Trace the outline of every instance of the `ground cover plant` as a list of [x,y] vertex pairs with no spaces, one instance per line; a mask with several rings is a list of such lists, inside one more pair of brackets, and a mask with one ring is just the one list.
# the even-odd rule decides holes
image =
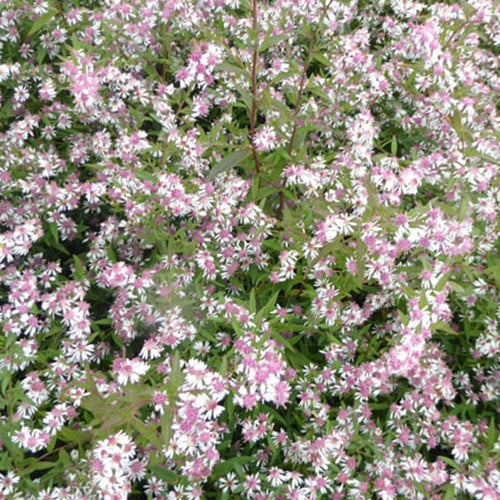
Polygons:
[[197,498],[312,499],[498,499],[500,486],[497,414],[499,388],[499,191],[498,91],[499,3],[492,0],[425,1],[399,0],[1,0],[0,9],[0,498],[81,499]]

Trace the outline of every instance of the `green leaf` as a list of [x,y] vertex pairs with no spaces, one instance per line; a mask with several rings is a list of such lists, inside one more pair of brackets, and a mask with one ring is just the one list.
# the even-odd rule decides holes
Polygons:
[[455,469],[459,471],[461,470],[460,466],[453,460],[451,458],[443,456],[439,456],[438,458],[446,463]]
[[109,404],[106,408],[105,416],[100,419],[102,423],[96,430],[99,437],[109,435],[110,432],[115,432],[131,422],[135,409],[132,405],[127,405],[123,407],[114,407]]
[[484,270],[485,274],[490,276],[495,280],[497,284],[500,284],[500,261],[498,264],[489,266],[489,267]]
[[58,432],[57,437],[67,443],[81,443],[89,441],[92,437],[92,433],[73,429],[71,429],[65,426]]
[[75,264],[74,278],[79,281],[82,280],[85,274],[84,268],[80,259],[75,255],[73,255],[74,264]]
[[151,173],[147,171],[142,169],[139,169],[134,171],[134,176],[139,179],[149,181],[154,183],[158,183],[158,179]]
[[104,318],[97,320],[91,322],[98,325],[110,325],[112,322],[111,318]]
[[60,462],[64,465],[67,470],[71,470],[71,461],[69,455],[65,449],[64,448],[59,450],[59,462]]
[[265,199],[269,196],[277,193],[278,192],[277,188],[271,186],[267,186],[258,190],[255,196],[254,201],[257,202],[261,200]]
[[[304,325],[297,324],[291,323],[280,323],[280,318],[275,318],[268,323],[273,326],[274,329],[281,331],[295,332],[304,333],[305,329]],[[301,336],[296,336],[289,340],[289,344],[293,345],[301,340]]]
[[57,462],[43,461],[39,462],[37,461],[31,465],[26,469],[23,470],[21,474],[26,475],[30,474],[35,471],[44,470],[52,468],[57,465]]
[[445,495],[443,498],[443,500],[452,500],[456,498],[455,493],[455,489],[453,485],[447,485],[445,489]]
[[92,395],[82,398],[81,403],[81,407],[87,410],[99,419],[103,419],[105,414],[107,413],[109,409],[107,405],[101,404],[103,403]]
[[219,464],[214,467],[212,472],[211,479],[214,481],[234,470],[238,472],[239,468],[241,473],[241,465],[254,461],[256,457],[244,456],[240,456],[231,458]]
[[316,52],[314,54],[313,52],[312,58],[314,59],[326,67],[330,67],[332,63],[331,62],[324,54],[325,53]]
[[277,111],[281,115],[281,119],[287,121],[292,121],[292,110],[286,103],[279,100],[275,98],[270,96],[269,94],[265,94],[262,99],[262,103],[263,107],[272,109]]
[[468,157],[477,157],[485,160],[495,165],[500,166],[500,161],[497,159],[479,151],[478,150],[471,147],[470,147],[465,150],[465,156]]
[[85,43],[80,40],[79,39],[75,33],[72,34],[71,40],[72,44],[67,46],[70,50],[74,49],[79,50],[84,50],[88,48],[88,44]]
[[453,281],[449,281],[448,283],[453,290],[461,294],[465,293],[465,289],[459,284],[458,283]]
[[217,343],[217,340],[213,334],[207,331],[203,330],[202,330],[199,332],[200,336],[201,336],[206,339],[215,344]]
[[281,72],[279,73],[269,82],[271,86],[281,82],[286,79],[297,75],[300,75],[300,71],[294,70],[289,70],[291,71]]
[[55,222],[50,222],[49,225],[49,229],[56,243],[59,243],[59,238],[57,226]]
[[180,364],[180,358],[179,353],[177,350],[174,354],[171,364],[171,369],[168,382],[166,388],[169,401],[172,406],[175,406],[177,398],[177,392],[179,388],[182,384],[184,380],[184,375],[181,369]]
[[440,321],[432,325],[432,330],[440,330],[453,335],[459,335],[459,333],[451,328],[451,327],[444,322]]
[[309,131],[309,127],[305,126],[301,126],[303,127],[298,127],[296,131],[296,134],[293,145],[293,150],[296,151],[300,148],[304,146],[304,142],[306,138]]
[[456,109],[451,116],[451,123],[458,136],[462,141],[466,141],[468,143],[472,142],[472,139],[468,130],[464,128],[462,124],[461,115]]
[[40,47],[38,50],[37,61],[38,65],[41,65],[46,55],[46,50]]
[[229,394],[225,401],[225,407],[230,421],[232,419],[234,412],[234,408],[233,395],[231,394]]
[[289,38],[289,34],[285,33],[280,35],[271,36],[265,39],[263,43],[259,46],[259,52],[263,52],[274,45],[278,44],[280,42]]
[[6,371],[3,375],[1,383],[1,393],[4,395],[6,395],[7,391],[7,389],[12,378],[11,372],[10,371]]
[[222,160],[213,168],[210,171],[207,175],[207,179],[213,179],[219,174],[233,167],[238,165],[251,154],[251,147],[245,147],[235,151]]
[[391,154],[396,157],[398,149],[398,145],[397,140],[395,135],[392,136],[391,147]]
[[182,480],[181,476],[174,472],[160,465],[152,465],[148,468],[154,475],[163,480],[169,484],[178,484]]
[[252,288],[251,292],[250,293],[250,299],[249,310],[251,313],[255,313],[256,311],[256,303],[255,288]]
[[45,235],[44,239],[46,244],[50,247],[52,247],[58,250],[67,255],[69,255],[68,250],[61,244],[59,240],[59,236],[57,226],[55,222],[51,222],[43,226],[49,230],[45,231]]
[[293,346],[289,341],[278,332],[273,329],[271,331],[271,337],[278,342],[282,344],[285,348],[289,350],[292,355],[287,356],[292,360],[298,365],[301,366],[309,364],[308,358],[301,353],[296,349]]
[[111,262],[117,262],[117,258],[113,245],[109,245],[107,249],[107,255]]
[[224,377],[227,373],[228,369],[228,360],[227,355],[224,355],[222,358],[218,371],[220,374],[220,375]]
[[407,316],[401,310],[397,310],[398,315],[400,320],[404,326],[408,325],[408,323],[409,321]]
[[470,203],[470,199],[468,196],[464,196],[461,201],[461,203],[458,217],[459,221],[464,221],[469,212]]
[[130,422],[131,426],[143,437],[145,438],[147,444],[151,444],[159,450],[161,450],[163,446],[163,443],[151,425],[152,424],[146,424],[144,423],[136,417],[133,417]]
[[356,239],[356,274],[357,284],[360,288],[363,284],[364,279],[365,257],[365,245],[362,241],[359,235]]
[[490,450],[494,447],[497,440],[497,432],[494,417],[491,417],[490,422],[489,429],[488,427],[487,441],[488,447]]
[[280,291],[277,291],[272,295],[268,301],[259,311],[256,316],[255,320],[257,324],[273,309],[279,295]]
[[242,479],[245,477],[245,471],[240,463],[236,462],[235,464],[234,462],[234,469],[236,472],[239,478]]
[[237,90],[241,96],[241,97],[248,111],[252,108],[252,104],[253,98],[251,93],[246,90],[242,88],[237,88]]
[[86,378],[85,383],[85,387],[89,392],[91,394],[81,399],[81,406],[91,412],[95,416],[99,418],[104,418],[108,414],[110,409],[109,404],[100,394],[98,390],[95,382],[88,366],[86,366],[85,370]]
[[225,62],[217,65],[215,68],[216,71],[225,71],[231,73],[235,73],[241,76],[243,76],[247,79],[251,79],[251,76],[247,70],[238,66]]
[[31,36],[41,29],[50,22],[57,12],[57,10],[53,9],[47,12],[39,17],[32,25],[30,31],[28,32],[28,36]]
[[161,439],[164,446],[168,447],[172,436],[173,412],[170,406],[164,404],[163,413],[160,420],[161,422]]
[[277,420],[278,421],[285,427],[287,427],[288,423],[287,422],[279,412],[273,407],[269,405],[266,405],[265,408],[266,408],[266,412],[272,415],[273,420]]
[[147,385],[143,384],[127,384],[124,389],[126,403],[139,408],[143,406],[152,402],[154,392],[153,388]]

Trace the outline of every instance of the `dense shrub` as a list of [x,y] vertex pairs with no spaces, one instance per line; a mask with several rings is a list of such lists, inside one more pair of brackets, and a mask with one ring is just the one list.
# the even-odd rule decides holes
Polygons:
[[498,367],[500,150],[497,133],[499,5],[492,0],[423,1],[401,0],[64,0],[2,0],[0,8],[0,184],[0,386],[1,396],[0,498],[273,498],[292,499],[339,498],[474,498],[497,499],[500,486],[496,416],[500,380]]

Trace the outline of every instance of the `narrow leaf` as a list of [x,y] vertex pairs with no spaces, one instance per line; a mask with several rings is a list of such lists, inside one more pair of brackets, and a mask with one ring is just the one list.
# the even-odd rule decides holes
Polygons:
[[235,151],[219,162],[207,175],[207,179],[213,179],[219,174],[239,164],[251,154],[251,148],[247,147],[243,148]]
[[178,474],[166,468],[159,465],[153,465],[148,468],[154,475],[170,484],[176,484],[180,482],[181,478]]
[[264,41],[260,46],[258,51],[262,52],[284,40],[288,39],[289,38],[289,34],[285,33],[280,35],[271,36],[264,40]]
[[80,259],[75,255],[73,255],[74,265],[75,263],[75,268],[74,275],[75,279],[79,281],[83,279],[85,273],[84,268]]
[[398,145],[397,140],[395,135],[392,136],[391,147],[391,154],[396,157],[398,149]]
[[33,23],[29,32],[28,31],[28,36],[32,36],[34,34],[50,22],[51,19],[53,18],[57,11],[53,10],[49,10],[48,12],[42,15]]
[[136,417],[133,417],[130,423],[135,430],[145,439],[147,443],[151,444],[161,451],[163,445],[162,441],[159,437],[155,431],[151,426],[144,423]]
[[240,456],[231,458],[215,466],[212,473],[211,479],[216,480],[234,470],[236,470],[241,467],[242,464],[248,463],[254,460],[254,457],[246,456]]

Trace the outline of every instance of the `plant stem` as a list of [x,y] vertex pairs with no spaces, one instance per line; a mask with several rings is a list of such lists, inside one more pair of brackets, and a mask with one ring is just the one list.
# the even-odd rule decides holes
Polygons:
[[258,35],[257,28],[258,30],[257,19],[257,0],[253,0],[252,9],[252,28],[255,34],[256,39],[255,40],[252,59],[252,71],[251,75],[252,83],[252,101],[250,121],[250,137],[252,152],[257,173],[261,173],[260,165],[254,139],[255,135],[255,129],[257,106],[257,74],[258,52]]
[[[193,89],[193,84],[190,84],[190,85],[186,91],[185,95],[182,98],[178,106],[178,108],[172,121],[174,125],[175,125],[180,116],[181,112],[188,97],[191,93]],[[164,153],[168,145],[168,140],[165,140],[165,142],[162,156],[160,160],[160,167],[162,168],[164,167],[166,162],[166,158]]]
[[60,0],[55,0],[55,4],[57,9],[66,28],[68,28],[68,23],[63,10],[62,5]]
[[[308,70],[312,54],[312,49],[316,31],[314,31],[311,36],[309,42],[305,61],[300,80],[296,104],[292,114],[293,124],[292,132],[289,141],[287,151],[289,155],[292,153],[294,145],[298,124],[297,116],[300,109],[300,106]],[[280,218],[284,207],[284,189],[286,185],[286,178],[284,178],[282,182],[282,190],[280,194],[280,201],[277,214],[277,218]]]
[[170,18],[164,26],[162,41],[162,55],[163,59],[162,68],[162,82],[164,83],[166,82],[167,68],[167,61],[166,61],[168,53],[167,40],[167,36],[170,30]]
[[[313,45],[318,31],[319,31],[319,24],[318,24],[311,35],[308,45],[307,52],[300,80],[296,104],[292,114],[293,124],[292,131],[288,145],[287,151],[290,156],[292,153],[298,127],[298,123],[297,118],[307,77],[307,72],[311,61]],[[284,206],[284,190],[286,186],[286,178],[284,178],[281,186],[280,201],[277,213],[278,220],[282,214]],[[324,7],[320,16],[321,20],[332,2],[332,0],[330,0]]]

